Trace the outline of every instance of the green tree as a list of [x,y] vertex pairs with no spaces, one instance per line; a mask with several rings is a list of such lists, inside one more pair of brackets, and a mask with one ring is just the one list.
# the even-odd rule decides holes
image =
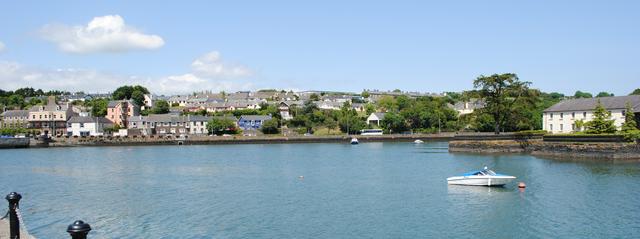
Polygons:
[[616,129],[614,124],[614,120],[610,120],[611,113],[605,109],[598,99],[598,101],[594,113],[594,120],[589,121],[584,124],[586,129],[585,132],[589,134],[598,134],[615,133]]
[[365,98],[365,99],[370,97],[370,93],[367,91],[363,91],[361,94],[362,97]]
[[576,91],[574,95],[575,98],[593,98],[592,94],[588,92]]
[[143,94],[149,94],[150,92],[145,87],[138,85],[133,86],[125,85],[124,86],[118,87],[112,94],[112,98],[115,100],[124,100],[133,99],[134,92],[138,92],[140,93],[136,93],[137,97],[142,96],[142,102],[143,104],[144,100]]
[[96,117],[103,117],[107,115],[107,111],[108,101],[107,99],[92,99],[88,104],[91,108],[92,115]]
[[378,103],[378,106],[384,110],[390,112],[394,112],[398,111],[398,104],[395,98],[387,95],[380,98],[377,103]]
[[489,76],[479,76],[473,83],[478,95],[485,101],[485,107],[479,111],[489,114],[493,118],[494,124],[494,133],[499,134],[503,126],[515,115],[519,113],[513,106],[519,101],[521,97],[529,97],[530,92],[528,86],[532,83],[524,81],[520,81],[516,74],[510,73],[504,74],[496,74]]
[[381,123],[381,124],[385,130],[389,131],[391,133],[399,133],[404,132],[408,130],[408,126],[406,122],[404,117],[402,115],[392,112],[388,112],[390,113],[386,113],[384,118]]
[[265,134],[278,134],[279,132],[279,123],[277,119],[273,118],[264,122],[261,127],[261,131]]
[[626,104],[625,115],[625,121],[621,127],[621,131],[626,133],[631,131],[638,130],[637,126],[638,126],[635,120],[635,116],[631,105],[628,101]]
[[366,127],[364,120],[360,119],[357,114],[355,110],[351,108],[351,105],[346,101],[341,108],[340,112],[338,114],[338,124],[341,131],[350,134],[354,134],[358,132]]
[[309,98],[311,101],[319,101],[320,99],[320,98],[316,93],[312,93]]
[[143,91],[135,90],[132,92],[131,99],[137,106],[143,106],[145,105],[144,100],[144,95],[145,93]]
[[604,92],[600,92],[595,96],[598,97],[611,97],[615,95],[612,93]]
[[157,114],[164,114],[169,113],[170,106],[169,105],[167,101],[163,100],[157,100],[155,103],[154,107],[152,109],[152,113]]
[[630,95],[640,95],[640,88],[635,89],[632,93],[628,94]]
[[328,133],[330,134],[332,129],[334,129],[339,126],[338,125],[337,121],[332,118],[333,117],[328,117],[324,122],[324,124],[327,128],[328,129]]
[[207,130],[208,130],[210,134],[220,135],[229,133],[233,134],[237,133],[237,130],[235,126],[235,122],[233,120],[223,117],[213,117],[207,124]]

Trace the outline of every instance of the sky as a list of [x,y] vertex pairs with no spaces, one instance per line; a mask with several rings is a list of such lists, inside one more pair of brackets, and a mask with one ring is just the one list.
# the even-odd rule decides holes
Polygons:
[[497,73],[517,73],[521,80],[533,82],[530,87],[573,95],[576,90],[596,93],[605,91],[624,96],[640,86],[640,1],[404,1],[188,1],[3,1],[0,6],[0,89],[11,90],[22,87],[92,92],[108,92],[123,84],[141,84],[158,94],[175,94],[206,90],[226,92],[270,88],[301,90],[327,90],[360,92],[365,89],[437,92],[469,90],[473,88],[472,81],[479,76]]

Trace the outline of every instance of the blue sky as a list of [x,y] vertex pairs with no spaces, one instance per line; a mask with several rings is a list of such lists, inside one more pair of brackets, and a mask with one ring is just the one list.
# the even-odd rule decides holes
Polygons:
[[[396,89],[430,92],[458,91],[472,88],[471,80],[482,74],[514,72],[537,88],[571,94],[577,90],[594,92],[609,91],[621,96],[640,86],[640,68],[637,63],[640,55],[640,3],[633,1],[447,1],[438,2],[418,1],[320,1],[313,3],[298,1],[176,1],[167,3],[155,1],[20,1],[3,3],[0,13],[0,88],[11,89],[28,85],[35,87],[91,91],[109,91],[117,84],[140,83],[159,93],[177,93],[201,90],[238,90],[267,88],[340,90],[359,92],[363,89],[391,90]],[[89,27],[92,22],[103,27],[120,27],[117,33],[92,32]],[[85,31],[89,37],[77,38],[77,31]],[[125,25],[118,25],[118,18]]]

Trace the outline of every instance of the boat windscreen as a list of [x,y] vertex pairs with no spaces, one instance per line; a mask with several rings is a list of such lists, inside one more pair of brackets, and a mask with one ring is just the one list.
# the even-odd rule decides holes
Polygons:
[[496,173],[494,171],[490,170],[483,170],[482,172],[486,175],[496,176]]

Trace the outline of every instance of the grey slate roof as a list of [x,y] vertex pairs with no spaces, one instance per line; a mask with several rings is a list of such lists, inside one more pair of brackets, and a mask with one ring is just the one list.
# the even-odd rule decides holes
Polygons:
[[8,110],[0,114],[0,115],[4,117],[28,117],[29,110]]
[[626,109],[626,103],[629,102],[633,108],[634,112],[640,112],[640,95],[632,95],[630,96],[622,96],[606,97],[592,98],[570,99],[564,100],[544,110],[544,112],[550,112],[573,111],[590,111],[594,110],[599,99],[604,107],[609,110],[614,109]]
[[253,121],[257,120],[264,121],[269,120],[273,117],[266,115],[243,115],[239,118],[242,120],[253,120]]
[[112,124],[112,122],[107,119],[103,117],[89,117],[73,116],[75,117],[71,117],[67,122],[68,123],[94,123],[98,122],[99,123]]
[[382,112],[373,112],[375,113],[371,113],[374,114],[379,120],[383,120],[385,116],[386,113]]

